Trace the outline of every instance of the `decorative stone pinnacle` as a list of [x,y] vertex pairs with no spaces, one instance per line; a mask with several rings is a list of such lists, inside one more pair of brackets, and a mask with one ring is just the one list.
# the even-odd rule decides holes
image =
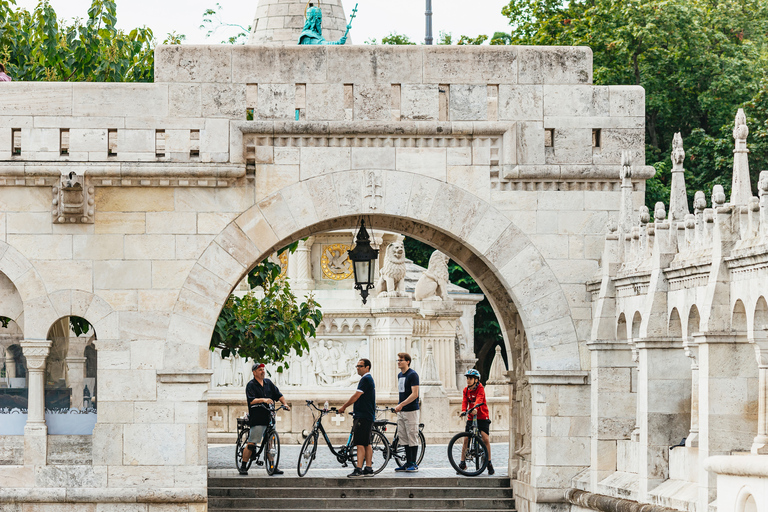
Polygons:
[[648,207],[644,205],[643,204],[640,208],[639,219],[641,224],[645,225],[645,224],[649,223],[650,219],[650,216]]
[[742,141],[746,142],[749,132],[748,127],[746,123],[746,116],[743,109],[739,108],[735,120],[735,126],[733,132],[733,136],[736,141]]
[[733,171],[730,203],[736,205],[747,205],[752,193],[749,171],[748,151],[746,140],[749,133],[749,130],[746,124],[746,117],[743,109],[739,109],[735,119],[735,126],[733,132],[733,136],[735,140],[735,148],[733,152]]
[[725,195],[724,190],[722,186],[718,184],[713,187],[712,196],[712,204],[715,208],[723,206],[725,202]]
[[654,209],[654,218],[655,222],[663,222],[666,218],[666,211],[665,206],[663,202],[656,202]]
[[673,172],[679,171],[683,171],[683,164],[685,156],[685,153],[683,145],[683,140],[681,136],[680,132],[676,132],[673,139],[672,148],[671,159],[673,163]]
[[768,171],[760,171],[760,174],[758,184],[758,193],[760,197],[761,197],[768,192]]
[[695,194],[693,203],[694,209],[696,213],[702,212],[707,206],[706,197],[704,191],[697,191]]

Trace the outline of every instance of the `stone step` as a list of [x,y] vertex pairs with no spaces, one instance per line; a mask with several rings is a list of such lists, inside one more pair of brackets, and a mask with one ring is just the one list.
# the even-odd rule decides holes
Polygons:
[[268,509],[283,510],[287,509],[300,510],[379,510],[385,502],[396,508],[404,510],[422,510],[426,509],[441,510],[514,510],[514,499],[466,498],[407,498],[393,499],[389,498],[349,499],[301,497],[285,497],[281,498],[209,498],[209,510],[263,510]]
[[466,477],[439,477],[425,478],[402,476],[393,477],[379,476],[368,478],[351,479],[344,477],[302,477],[287,475],[274,477],[256,476],[208,477],[208,489],[221,488],[239,488],[296,487],[304,489],[311,488],[385,488],[402,487],[427,488],[511,488],[511,482],[508,476],[470,478]]
[[[208,507],[208,512],[294,512],[305,511],[309,509],[271,508],[266,508],[260,507],[257,509],[252,508],[244,509],[235,509],[229,508],[225,509]],[[446,510],[457,510],[455,509],[444,509],[432,508],[410,509],[391,506],[386,508],[366,509],[366,512],[446,512]],[[356,506],[345,508],[323,509],[328,512],[355,512],[360,509]],[[484,509],[483,512],[515,512],[514,506],[513,508]],[[314,510],[312,507],[310,510]]]
[[[504,499],[513,498],[512,488],[463,487],[426,487],[414,485],[401,486],[399,482],[397,487],[385,488],[378,487],[374,488],[333,488],[323,487],[305,488],[302,492],[302,496],[312,499],[319,498],[360,499],[358,498],[393,499],[436,498],[454,497],[459,498],[485,498]],[[230,488],[219,487],[208,489],[209,498],[277,498],[289,496],[297,491],[295,487],[264,487],[260,488],[234,487]]]

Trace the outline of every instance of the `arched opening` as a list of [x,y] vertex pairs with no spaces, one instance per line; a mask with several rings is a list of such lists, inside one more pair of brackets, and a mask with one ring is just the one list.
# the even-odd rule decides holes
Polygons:
[[45,416],[49,435],[92,435],[96,420],[96,397],[97,391],[96,368],[95,330],[87,320],[77,316],[65,316],[53,323],[48,332],[48,338],[52,343],[46,362],[45,373]]
[[740,492],[737,498],[736,508],[736,512],[758,512],[757,503],[754,497],[754,495],[745,488],[740,491]]
[[626,341],[628,332],[627,331],[627,324],[625,314],[621,313],[618,320],[617,325],[616,339],[619,341]]
[[680,316],[677,308],[673,308],[673,309],[670,315],[668,327],[668,336],[676,338],[682,338],[682,326]]
[[631,329],[632,339],[633,342],[639,339],[640,335],[640,327],[642,322],[642,318],[640,312],[636,311],[633,317],[632,325]]
[[731,330],[736,333],[745,334],[747,333],[747,317],[745,307],[743,301],[740,299],[735,303],[732,315],[731,324]]
[[756,340],[768,340],[768,304],[764,296],[760,296],[756,304],[756,305],[753,317],[753,338]]
[[698,333],[700,330],[700,317],[698,309],[696,305],[692,305],[689,312],[687,324],[687,339],[692,340],[694,333]]
[[[23,436],[27,418],[28,393],[27,364],[20,343],[23,338],[23,304],[17,288],[5,274],[0,273],[0,435]],[[4,463],[17,463],[12,460]]]

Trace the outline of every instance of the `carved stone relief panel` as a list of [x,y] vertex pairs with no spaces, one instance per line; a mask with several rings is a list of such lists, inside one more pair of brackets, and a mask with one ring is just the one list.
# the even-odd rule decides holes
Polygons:
[[322,249],[321,264],[323,278],[334,280],[343,280],[352,276],[352,263],[348,256],[348,252],[352,247],[342,243],[336,243],[329,245],[324,245]]

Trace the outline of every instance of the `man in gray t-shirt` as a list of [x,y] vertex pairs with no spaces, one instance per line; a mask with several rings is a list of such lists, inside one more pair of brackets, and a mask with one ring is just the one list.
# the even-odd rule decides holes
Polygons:
[[399,369],[398,380],[399,402],[395,409],[398,414],[398,437],[405,448],[406,462],[404,466],[395,468],[395,472],[413,472],[418,471],[417,459],[419,446],[418,432],[419,428],[419,376],[414,370],[410,369],[411,357],[408,353],[398,353],[397,364]]

